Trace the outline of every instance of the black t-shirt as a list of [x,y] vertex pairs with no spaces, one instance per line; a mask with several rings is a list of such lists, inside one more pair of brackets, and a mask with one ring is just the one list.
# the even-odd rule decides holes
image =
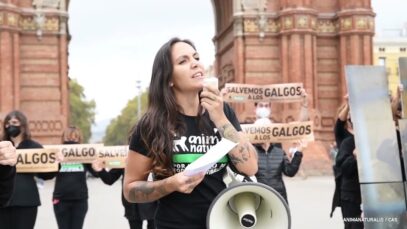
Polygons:
[[88,191],[86,177],[86,170],[94,174],[95,174],[92,169],[90,164],[74,163],[61,163],[59,172],[56,177],[55,186],[53,194],[53,198],[63,200],[83,200],[88,198]]
[[[206,228],[206,215],[212,200],[226,187],[223,181],[223,176],[226,170],[226,166],[230,160],[227,156],[222,159],[209,170],[204,179],[190,194],[185,194],[177,192],[172,193],[159,199],[159,204],[156,216],[156,222],[157,228],[166,228],[189,229]],[[174,169],[177,173],[183,171],[187,165],[197,159],[197,155],[201,155],[207,152],[209,148],[221,140],[221,136],[216,129],[214,135],[207,135],[202,131],[198,127],[197,117],[187,116],[180,114],[181,119],[186,125],[186,133],[174,140],[174,148],[173,163]],[[129,148],[134,151],[147,156],[148,153],[146,148],[141,141],[139,135],[134,134],[131,139]],[[240,125],[233,110],[225,103],[224,108],[225,115],[236,129],[237,131],[241,131]],[[214,124],[210,122],[211,128],[216,128]],[[139,130],[134,133],[140,133]]]
[[[27,207],[38,206],[41,204],[38,190],[34,176],[44,179],[51,179],[55,177],[55,173],[17,173],[15,187],[12,198],[8,206],[25,206]],[[24,140],[20,143],[16,149],[24,149],[39,148],[43,148],[42,145],[35,141],[28,139],[29,140]]]

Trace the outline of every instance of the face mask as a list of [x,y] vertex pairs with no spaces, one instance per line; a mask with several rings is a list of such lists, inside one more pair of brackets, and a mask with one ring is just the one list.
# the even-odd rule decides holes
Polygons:
[[6,127],[6,132],[10,137],[14,137],[18,136],[21,132],[20,126],[16,126],[10,125],[7,129]]
[[260,107],[256,109],[256,116],[259,118],[268,118],[271,112],[269,108],[264,107]]
[[63,144],[80,144],[78,142],[74,141],[64,141]]

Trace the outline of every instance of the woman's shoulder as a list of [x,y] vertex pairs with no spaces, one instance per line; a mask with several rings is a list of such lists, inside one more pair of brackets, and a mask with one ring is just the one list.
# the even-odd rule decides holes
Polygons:
[[24,149],[35,148],[43,148],[43,146],[41,144],[34,140],[30,139],[25,139],[27,140],[23,140],[20,144],[18,148]]

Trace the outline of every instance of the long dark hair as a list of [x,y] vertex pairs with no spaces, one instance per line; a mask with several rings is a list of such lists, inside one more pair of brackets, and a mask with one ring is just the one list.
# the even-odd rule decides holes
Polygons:
[[172,79],[173,68],[172,57],[172,47],[175,43],[184,42],[190,45],[195,49],[195,47],[191,41],[178,38],[172,38],[160,48],[155,57],[152,69],[152,74],[149,88],[148,99],[148,107],[146,112],[141,118],[137,125],[133,128],[132,135],[140,135],[142,143],[146,148],[153,161],[152,166],[152,172],[158,177],[167,177],[173,175],[172,161],[173,141],[177,131],[181,131],[185,128],[178,115],[182,108],[176,103],[176,99],[174,93],[171,88],[170,83]]
[[27,118],[21,111],[15,110],[7,114],[4,120],[3,125],[3,140],[11,141],[11,137],[9,136],[5,130],[8,123],[14,117],[20,121],[20,125],[21,131],[23,138],[23,140],[26,140],[31,139],[31,134],[28,126],[28,122]]

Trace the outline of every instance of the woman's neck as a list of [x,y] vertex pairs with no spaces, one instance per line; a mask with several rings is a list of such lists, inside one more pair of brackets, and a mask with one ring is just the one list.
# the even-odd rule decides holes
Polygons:
[[199,105],[200,107],[199,100],[199,94],[195,92],[191,93],[175,93],[176,101],[178,105],[182,108],[182,113],[189,116],[197,116],[199,111]]
[[262,143],[261,145],[263,149],[267,152],[271,144],[269,143]]
[[13,138],[14,137],[11,137],[12,143],[13,141],[15,147],[18,147],[19,145],[23,140],[22,134],[21,134]]

